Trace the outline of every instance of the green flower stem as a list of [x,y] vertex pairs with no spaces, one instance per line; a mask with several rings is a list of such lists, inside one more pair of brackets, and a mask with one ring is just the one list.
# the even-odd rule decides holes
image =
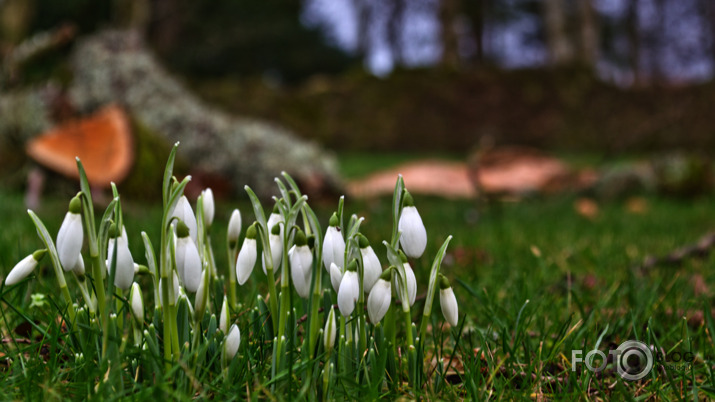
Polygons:
[[164,350],[165,370],[167,374],[170,371],[172,366],[170,362],[172,359],[171,332],[169,323],[170,319],[169,298],[169,293],[168,276],[162,275],[161,287],[162,293],[162,308],[164,325],[163,326],[163,342]]
[[[278,339],[280,340],[284,338],[287,318],[287,314],[289,309],[289,295],[290,289],[289,285],[290,271],[290,264],[286,263],[284,267],[283,273],[281,276],[281,290],[280,297],[281,299],[278,332]],[[279,342],[276,354],[276,357],[278,361],[278,367],[281,367],[281,363],[283,359],[282,354],[282,350],[283,342]],[[265,260],[270,260],[273,258],[269,257]],[[287,247],[283,247],[284,251]],[[287,254],[283,256],[287,258]]]
[[317,340],[319,329],[319,310],[322,288],[322,274],[323,268],[316,264],[320,264],[320,260],[315,259],[319,263],[314,264],[313,295],[312,293],[309,333],[309,338],[310,356],[314,357],[317,352]]
[[95,255],[91,255],[91,250],[90,255],[92,270],[92,274],[94,278],[94,289],[96,294],[97,302],[97,306],[102,320],[106,320],[106,297],[103,280],[103,276],[100,257],[98,251]]
[[419,336],[423,344],[427,337],[427,325],[431,316],[431,313],[438,282],[442,261],[446,252],[447,247],[453,237],[450,234],[445,241],[438,252],[434,260],[430,273],[430,278],[423,312],[423,316],[420,323]]
[[236,311],[238,307],[237,303],[236,288],[236,262],[238,251],[238,246],[237,241],[235,247],[232,247],[229,241],[228,249],[229,279],[228,291],[229,297],[229,302],[232,309]]

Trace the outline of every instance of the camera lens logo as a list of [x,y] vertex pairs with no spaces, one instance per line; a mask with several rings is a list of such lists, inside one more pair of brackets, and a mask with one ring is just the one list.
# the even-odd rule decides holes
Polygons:
[[653,354],[646,344],[642,342],[633,340],[629,340],[622,343],[616,350],[615,364],[619,375],[626,380],[634,381],[639,380],[648,375],[652,368],[654,363]]

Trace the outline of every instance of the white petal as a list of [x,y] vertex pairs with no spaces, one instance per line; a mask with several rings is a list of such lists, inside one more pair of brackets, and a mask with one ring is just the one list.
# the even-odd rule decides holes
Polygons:
[[195,242],[197,237],[197,222],[192,208],[186,196],[182,196],[177,203],[172,214],[172,217],[177,217],[186,224],[189,229],[189,235]]
[[242,220],[240,211],[238,209],[234,209],[231,215],[228,226],[227,236],[230,241],[238,241],[241,231]]
[[308,246],[301,246],[295,248],[291,254],[290,260],[291,266],[291,276],[296,290],[300,297],[305,298],[309,297],[312,274],[312,253]]
[[132,256],[128,246],[127,240],[121,235],[117,240],[116,244],[117,250],[117,271],[115,275],[114,285],[124,290],[129,289],[132,285],[134,274],[134,264]]
[[193,293],[197,291],[202,275],[202,263],[196,246],[193,241],[189,237],[180,239],[179,242],[184,244],[179,248],[177,244],[177,271],[179,267],[179,256],[181,256],[183,260],[183,266],[179,273],[183,272],[183,283],[187,291]]
[[375,324],[381,320],[389,309],[391,301],[391,283],[382,279],[378,279],[368,297],[367,305],[368,313],[371,322]]
[[76,265],[74,266],[72,270],[76,275],[81,276],[85,274],[85,266],[84,261],[81,255],[81,253],[78,257]]
[[227,331],[229,327],[229,321],[228,302],[226,297],[224,297],[222,307],[219,318],[219,328],[223,333],[227,333]]
[[211,188],[206,188],[202,193],[203,197],[202,198],[202,203],[204,219],[206,226],[211,226],[214,219],[215,209],[214,197]]
[[[267,229],[269,233],[272,233],[272,230],[275,225],[279,223],[283,223],[284,221],[281,215],[276,213],[271,213],[267,222]],[[283,239],[284,229],[284,225],[282,224],[279,226],[280,230],[279,236]]]
[[[413,305],[416,299],[416,280],[414,272],[408,262],[403,265],[405,270],[407,285],[408,300],[411,306]],[[401,296],[401,290],[400,281],[398,281],[396,285],[397,294]]]
[[364,266],[364,271],[363,288],[365,293],[370,293],[372,288],[379,278],[382,273],[382,267],[378,258],[371,246],[361,249],[362,258]]
[[407,206],[403,208],[399,221],[398,228],[401,233],[400,243],[406,255],[413,258],[418,258],[423,254],[426,247],[427,239],[426,229],[415,206]]
[[347,271],[343,277],[338,292],[338,304],[341,314],[346,317],[350,315],[353,311],[358,297],[359,287],[357,273],[353,271]]
[[[276,276],[279,272],[281,267],[280,265],[282,260],[283,246],[282,238],[278,235],[271,234],[269,237],[272,259],[274,274]],[[262,251],[262,266],[264,274],[268,275],[267,274],[265,255]]]
[[338,292],[342,279],[343,274],[342,274],[341,270],[338,266],[333,263],[332,263],[330,267],[330,275],[331,283],[336,293]]
[[237,352],[239,348],[241,339],[240,331],[236,324],[232,324],[228,333],[225,339],[224,350],[226,359],[229,360],[233,359]]
[[341,233],[335,228],[337,227],[329,226],[325,235],[322,254],[323,262],[326,271],[329,271],[331,262],[341,267],[345,266],[344,261],[344,256],[346,245]]
[[256,262],[257,254],[257,246],[256,239],[246,238],[237,258],[236,269],[237,278],[239,285],[243,285],[251,275],[254,266]]
[[70,271],[76,266],[78,257],[81,251],[83,240],[83,231],[81,215],[68,212],[64,219],[57,236],[57,250],[60,261],[65,271]]
[[138,322],[143,323],[144,319],[144,308],[142,296],[141,289],[138,283],[134,282],[132,285],[132,288],[130,297],[132,312],[135,318]]
[[5,280],[6,286],[14,285],[29,275],[34,269],[37,265],[37,261],[34,259],[32,254],[30,254],[15,265],[11,271],[7,276]]
[[442,311],[444,316],[446,320],[451,326],[456,327],[458,323],[458,306],[457,301],[452,288],[451,287],[440,290],[440,302]]
[[195,311],[196,317],[199,321],[202,318],[205,312],[207,303],[208,302],[207,285],[208,276],[205,271],[201,276],[201,280],[195,296]]

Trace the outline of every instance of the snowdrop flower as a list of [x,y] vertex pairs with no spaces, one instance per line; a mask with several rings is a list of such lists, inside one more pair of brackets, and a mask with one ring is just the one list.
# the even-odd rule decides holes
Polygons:
[[219,328],[225,335],[229,327],[230,321],[228,303],[226,296],[224,297],[221,310],[219,318]]
[[340,284],[342,280],[343,274],[340,268],[335,263],[331,263],[330,270],[330,275],[331,283],[336,293],[337,293],[340,287]]
[[274,205],[274,208],[267,221],[267,226],[268,230],[272,230],[274,226],[280,223],[280,236],[282,240],[283,236],[283,226],[284,220],[277,205]]
[[[407,258],[404,253],[400,250],[398,252],[402,261],[405,272],[407,285],[406,287],[410,306],[414,305],[416,298],[416,278],[414,272],[411,267],[407,260]],[[401,291],[400,280],[396,283],[397,294],[401,296]]]
[[80,199],[77,195],[71,201],[69,205],[69,210],[66,214],[58,233],[56,241],[58,255],[62,266],[65,271],[71,271],[77,264],[77,260],[82,248],[83,238],[83,229],[81,213],[81,203]]
[[[281,225],[277,224],[272,227],[271,232],[269,236],[270,248],[272,259],[274,274],[277,274],[280,270],[280,265],[282,260],[283,248],[283,240],[280,234]],[[263,272],[267,275],[265,252],[264,250],[262,253],[262,262]]]
[[330,219],[328,228],[326,232],[323,244],[322,256],[325,269],[329,272],[331,263],[335,263],[338,267],[343,267],[345,263],[344,258],[346,245],[342,235],[338,226],[339,222],[337,215],[334,212]]
[[[132,256],[128,246],[128,242],[125,232],[123,235],[116,238],[115,243],[117,257],[116,262],[116,270],[114,283],[116,287],[127,290],[131,287],[134,276],[134,264]],[[111,255],[110,258],[110,263],[107,268],[111,270]],[[116,234],[116,226],[114,231]]]
[[10,286],[19,282],[30,274],[35,268],[46,253],[47,249],[40,249],[22,259],[21,261],[16,264],[7,276],[5,280],[5,285]]
[[72,268],[72,271],[79,277],[80,277],[84,276],[85,272],[85,266],[83,258],[82,259],[81,253],[78,257],[76,265]]
[[192,208],[186,196],[182,196],[178,201],[172,213],[172,217],[178,218],[178,220],[184,222],[189,229],[189,235],[196,243],[197,235],[197,222]]
[[207,228],[210,227],[214,219],[215,211],[215,207],[214,196],[211,188],[207,188],[202,191],[202,205],[204,220],[204,222]]
[[313,256],[311,251],[307,244],[307,239],[302,230],[299,229],[295,236],[295,245],[291,250],[289,257],[291,273],[291,277],[295,288],[300,297],[305,298],[309,297],[312,275],[312,264]]
[[142,325],[144,321],[144,307],[142,294],[141,289],[138,283],[134,282],[131,287],[130,300],[131,307],[133,316],[138,324]]
[[446,276],[440,275],[440,299],[441,309],[446,321],[453,327],[457,326],[458,322],[458,304],[452,288]]
[[358,276],[356,271],[357,267],[357,262],[354,260],[349,264],[340,284],[337,298],[339,309],[342,315],[346,317],[352,313],[355,307],[355,304],[359,296],[359,289]]
[[337,331],[336,320],[334,311],[334,307],[331,306],[331,308],[326,320],[326,322],[323,333],[324,333],[324,346],[326,351],[330,351],[334,347]]
[[224,348],[225,357],[227,361],[233,359],[237,352],[240,345],[241,337],[239,328],[236,324],[232,324],[228,333],[225,339]]
[[186,290],[192,293],[197,292],[202,276],[202,264],[197,247],[194,242],[189,236],[189,229],[184,222],[179,221],[176,231],[178,237],[175,250],[175,260],[178,273]]
[[234,209],[231,215],[228,226],[227,235],[228,242],[230,247],[233,248],[237,246],[241,230],[242,223],[241,214],[238,209]]
[[367,308],[370,321],[374,324],[380,322],[385,315],[389,308],[391,303],[391,291],[392,293],[391,281],[393,266],[384,271],[378,279],[372,289],[368,297],[367,304]]
[[250,276],[257,259],[257,244],[256,240],[257,232],[256,225],[254,222],[247,230],[245,239],[237,258],[236,267],[236,274],[239,285],[243,285]]
[[422,255],[426,247],[427,239],[427,233],[418,211],[414,205],[413,197],[405,189],[404,198],[404,206],[398,224],[398,228],[401,233],[400,239],[400,243],[404,251],[409,257],[418,258]]
[[382,267],[376,254],[370,245],[366,237],[359,233],[358,240],[363,263],[363,288],[365,293],[370,293],[373,286],[375,284],[382,273]]

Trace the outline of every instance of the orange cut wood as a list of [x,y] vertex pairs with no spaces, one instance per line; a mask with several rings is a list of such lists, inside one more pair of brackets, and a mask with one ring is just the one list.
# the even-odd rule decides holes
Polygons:
[[111,182],[119,182],[124,179],[130,170],[134,159],[133,142],[127,115],[119,106],[112,104],[85,118],[66,122],[29,141],[26,150],[30,157],[50,169],[72,178],[79,178],[75,157],[79,157],[86,171],[90,185],[101,187],[109,186]]

